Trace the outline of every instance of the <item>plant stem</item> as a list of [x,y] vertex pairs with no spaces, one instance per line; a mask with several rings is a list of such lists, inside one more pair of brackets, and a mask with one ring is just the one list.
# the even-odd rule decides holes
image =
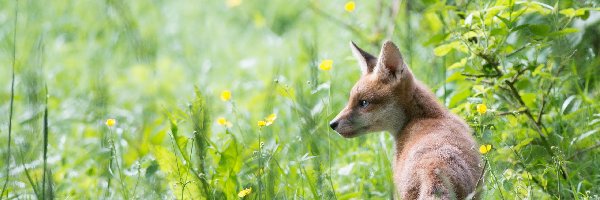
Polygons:
[[43,166],[42,187],[42,199],[46,200],[46,184],[47,164],[47,158],[48,138],[48,93],[47,84],[45,87],[46,92],[45,103],[44,115],[43,122],[43,135],[44,139],[43,144],[44,142],[43,153]]
[[[15,11],[14,27],[13,34],[13,52],[12,67],[11,86],[10,103],[9,108],[9,112],[8,135],[7,155],[6,164],[6,179],[3,185],[2,189],[0,193],[0,198],[6,190],[7,185],[9,181],[10,173],[10,168],[11,148],[12,126],[13,111],[14,97],[14,86],[15,76],[16,54],[16,43],[18,12],[18,0],[16,0]],[[8,193],[7,196],[8,198]]]

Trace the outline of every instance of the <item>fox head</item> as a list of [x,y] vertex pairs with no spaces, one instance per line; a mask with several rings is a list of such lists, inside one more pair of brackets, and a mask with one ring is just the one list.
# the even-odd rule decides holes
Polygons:
[[394,134],[401,131],[408,119],[406,106],[412,99],[411,93],[414,91],[414,79],[412,74],[405,63],[399,49],[390,41],[385,41],[382,47],[378,58],[361,49],[352,42],[350,44],[353,54],[357,59],[362,72],[362,76],[351,90],[349,100],[346,106],[330,123],[330,127],[344,137],[349,138],[358,136],[369,132],[388,131]]

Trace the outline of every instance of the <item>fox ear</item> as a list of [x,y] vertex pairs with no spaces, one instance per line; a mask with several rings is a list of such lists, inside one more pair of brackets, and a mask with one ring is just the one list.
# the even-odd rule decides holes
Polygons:
[[378,74],[382,77],[390,77],[395,78],[402,74],[406,67],[402,56],[397,46],[392,42],[388,40],[384,42],[379,57],[379,59],[376,65],[376,70]]
[[351,41],[350,46],[352,50],[353,55],[356,57],[359,64],[361,68],[362,74],[364,75],[368,74],[372,72],[377,62],[377,58],[365,51],[358,47],[355,43]]

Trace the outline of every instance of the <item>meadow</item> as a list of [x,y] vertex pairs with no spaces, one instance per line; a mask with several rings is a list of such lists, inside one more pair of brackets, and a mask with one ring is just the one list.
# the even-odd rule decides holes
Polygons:
[[390,133],[373,133],[353,139],[345,139],[330,129],[328,123],[346,104],[350,89],[360,77],[360,69],[349,48],[350,40],[376,56],[383,41],[389,39],[398,45],[415,76],[430,87],[441,103],[466,120],[472,128],[485,164],[482,199],[600,199],[600,41],[600,2],[593,0],[534,1],[498,0],[401,1],[283,0],[78,1],[68,0],[45,1],[7,0],[0,3],[0,199],[395,199],[391,168],[394,148]]

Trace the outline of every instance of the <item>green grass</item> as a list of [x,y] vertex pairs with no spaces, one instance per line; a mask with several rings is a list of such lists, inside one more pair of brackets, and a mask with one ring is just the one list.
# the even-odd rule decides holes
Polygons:
[[[494,5],[513,5],[511,1],[447,1],[357,1],[354,12],[344,11],[345,1],[242,1],[239,6],[229,6],[228,1],[54,1],[50,3],[11,0],[0,2],[0,135],[1,199],[236,199],[241,190],[252,188],[246,199],[389,199],[394,195],[391,168],[394,151],[392,137],[386,133],[375,133],[353,139],[344,139],[329,129],[328,122],[345,106],[349,91],[361,74],[349,48],[349,40],[376,55],[382,41],[387,38],[397,43],[416,77],[431,87],[442,103],[470,122],[478,142],[494,146],[484,157],[488,162],[485,179],[483,199],[533,199],[598,199],[600,180],[598,150],[600,116],[598,66],[599,38],[598,3],[591,1],[541,2],[555,8],[550,9],[525,3],[499,8],[499,14],[514,13],[527,6],[527,12],[504,22],[497,17],[491,25],[484,22]],[[468,77],[473,74],[492,75],[496,61],[505,77]],[[571,17],[560,12],[570,8],[585,8],[584,14]],[[257,123],[273,113],[278,117],[268,126],[260,127]],[[325,59],[333,59],[333,68],[328,72],[317,67]],[[475,112],[475,106],[482,103],[488,105],[488,112],[482,115]],[[224,102],[220,97],[223,90],[231,90],[232,98]],[[474,14],[472,26],[464,26],[468,14]],[[232,126],[219,125],[216,120],[223,116]],[[469,30],[484,34],[463,39]],[[118,121],[112,128],[104,124],[111,117]],[[511,79],[524,66],[523,76]],[[461,52],[460,43],[470,48]],[[462,66],[452,65],[466,58]],[[442,56],[443,47],[452,48]]]

